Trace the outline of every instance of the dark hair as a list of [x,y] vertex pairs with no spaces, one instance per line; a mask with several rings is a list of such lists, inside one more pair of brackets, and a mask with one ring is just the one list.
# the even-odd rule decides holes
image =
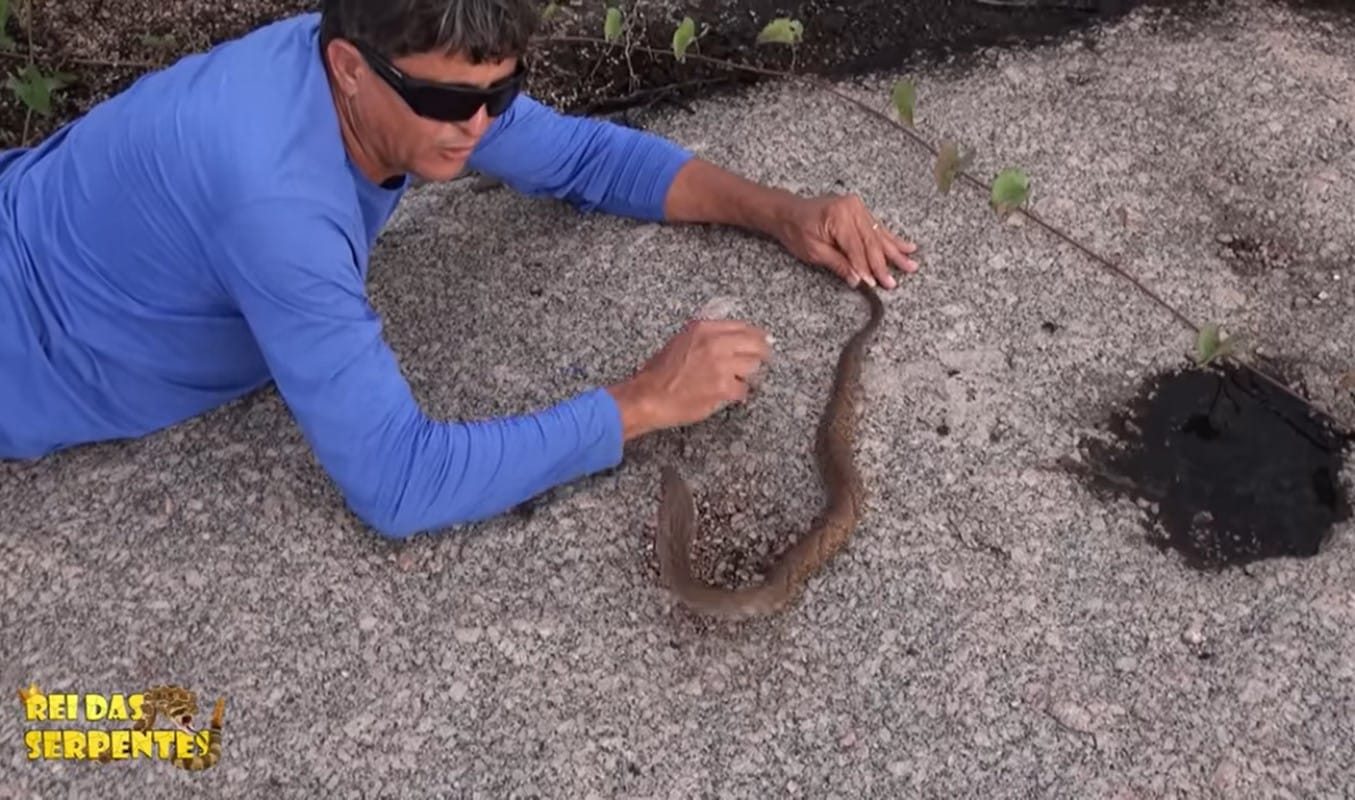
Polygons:
[[426,53],[459,54],[475,64],[523,56],[535,31],[539,19],[534,0],[322,0],[320,35],[322,46],[335,38],[364,42],[389,58]]

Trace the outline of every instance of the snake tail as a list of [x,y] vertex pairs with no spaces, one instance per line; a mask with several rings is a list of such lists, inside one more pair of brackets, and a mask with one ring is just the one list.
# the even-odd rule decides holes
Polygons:
[[862,479],[855,462],[856,419],[861,391],[861,369],[866,347],[870,344],[883,316],[883,304],[873,288],[862,282],[858,288],[870,306],[870,319],[853,335],[840,352],[830,395],[818,424],[814,447],[815,461],[825,493],[825,502],[806,534],[775,561],[760,584],[730,589],[703,582],[692,570],[691,550],[698,528],[691,488],[672,465],[662,468],[656,551],[661,576],[680,602],[696,613],[732,621],[778,614],[795,601],[808,579],[841,550],[860,521],[865,495]]

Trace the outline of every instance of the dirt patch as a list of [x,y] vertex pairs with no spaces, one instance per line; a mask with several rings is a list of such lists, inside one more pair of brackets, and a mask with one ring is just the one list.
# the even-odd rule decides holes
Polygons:
[[1271,238],[1259,239],[1249,235],[1218,234],[1217,240],[1220,245],[1220,252],[1229,268],[1241,277],[1258,277],[1277,270],[1288,270],[1293,264],[1294,260],[1288,251]]
[[[752,77],[690,60],[678,65],[668,54],[674,29],[684,16],[691,15],[703,32],[690,52],[768,68],[834,74],[887,69],[1000,44],[1021,45],[1056,39],[1115,18],[1141,5],[1188,9],[1208,8],[1209,3],[1174,0],[1035,0],[1032,6],[1004,5],[1012,0],[685,0],[626,0],[623,37],[610,46],[542,41],[530,91],[555,106],[575,112],[600,112],[663,100],[677,100],[751,81]],[[34,142],[131,83],[142,74],[283,17],[312,10],[316,4],[299,0],[242,0],[232,3],[179,0],[126,4],[92,0],[12,0],[14,11],[5,27],[14,45],[0,56],[0,69],[7,77],[21,71],[30,59],[44,74],[63,73],[70,79],[53,97],[50,116],[36,115],[9,90],[0,92],[0,148]],[[542,37],[602,37],[604,4],[565,0],[543,28]],[[755,45],[756,35],[767,22],[785,15],[804,22],[803,42],[796,48]],[[636,44],[666,51],[661,56],[633,50]]]
[[1191,567],[1210,570],[1276,557],[1310,557],[1319,554],[1334,525],[1350,518],[1352,508],[1341,479],[1347,449],[1355,438],[1295,398],[1249,371],[1227,364],[1217,369],[1185,369],[1152,377],[1133,400],[1110,417],[1108,441],[1091,440],[1084,443],[1085,463],[1069,464],[1099,495],[1129,497],[1148,511],[1149,538],[1156,546],[1177,550]]

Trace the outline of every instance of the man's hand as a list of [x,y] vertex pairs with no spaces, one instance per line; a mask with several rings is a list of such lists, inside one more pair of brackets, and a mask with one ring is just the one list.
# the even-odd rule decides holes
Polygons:
[[608,388],[621,410],[624,440],[629,440],[653,431],[693,423],[708,417],[727,404],[746,400],[749,392],[749,382],[769,357],[770,347],[766,332],[750,324],[734,320],[696,320],[690,322],[674,336],[629,379]]
[[831,194],[812,198],[796,198],[785,201],[779,220],[771,232],[792,254],[804,261],[827,268],[854,287],[863,280],[872,286],[897,287],[897,282],[890,270],[890,264],[907,273],[917,272],[918,264],[909,256],[917,250],[916,244],[898,236],[876,220],[859,196]]
[[666,216],[669,221],[731,224],[773,237],[800,260],[828,269],[855,287],[862,279],[873,285],[892,289],[898,285],[890,269],[891,264],[909,274],[919,269],[911,255],[917,251],[917,245],[896,235],[875,219],[859,196],[834,194],[806,198],[784,190],[761,185],[695,157],[678,172],[666,200]]

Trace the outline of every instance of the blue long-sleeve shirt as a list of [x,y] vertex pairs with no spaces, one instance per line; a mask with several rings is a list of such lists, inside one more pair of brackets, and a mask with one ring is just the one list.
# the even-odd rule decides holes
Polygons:
[[[0,152],[0,458],[28,459],[83,443],[141,436],[172,425],[274,382],[319,461],[360,519],[392,538],[490,517],[563,482],[616,465],[623,454],[619,409],[601,386],[530,413],[482,420],[434,420],[421,411],[396,361],[365,290],[369,250],[409,184],[378,186],[360,174],[344,150],[317,40],[318,14],[305,14],[275,23],[146,76],[31,149]],[[557,197],[579,208],[661,221],[668,187],[691,153],[652,134],[585,118],[565,116],[524,95],[489,128],[469,164],[526,194]]]

